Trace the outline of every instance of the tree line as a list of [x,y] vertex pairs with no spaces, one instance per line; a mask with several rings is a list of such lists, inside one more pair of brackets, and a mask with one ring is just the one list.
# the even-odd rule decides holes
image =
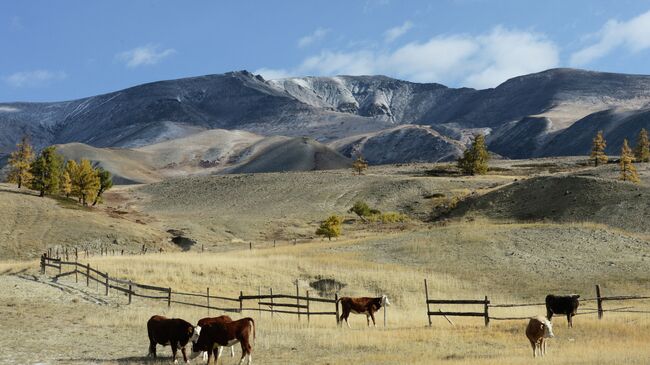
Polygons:
[[28,187],[39,192],[39,196],[54,195],[77,198],[79,203],[85,206],[90,204],[95,205],[102,202],[102,195],[113,186],[111,173],[100,167],[93,167],[90,161],[86,159],[82,159],[78,162],[74,160],[65,161],[62,155],[56,152],[56,146],[46,147],[36,156],[27,136],[23,137],[15,151],[10,154],[8,182],[17,184],[18,188]]
[[[639,176],[633,162],[650,162],[650,143],[648,133],[643,127],[638,134],[636,146],[632,149],[629,145],[628,140],[624,139],[621,149],[620,161],[619,162],[620,172],[619,179],[623,181],[630,181],[636,183],[640,182]],[[602,130],[597,132],[596,136],[592,139],[592,146],[590,156],[590,160],[596,168],[601,164],[606,164],[609,159],[605,152],[605,149],[607,145]]]

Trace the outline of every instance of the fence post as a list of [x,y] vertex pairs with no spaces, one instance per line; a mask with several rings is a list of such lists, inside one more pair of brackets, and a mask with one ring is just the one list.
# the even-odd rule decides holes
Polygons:
[[297,278],[295,283],[296,289],[296,303],[298,306],[296,309],[297,309],[297,314],[299,322],[301,319],[300,306],[299,308],[300,303],[299,294],[299,290],[298,281]]
[[168,296],[167,300],[168,304],[168,309],[171,305],[171,301],[172,289],[170,288],[168,288]]
[[240,291],[239,302],[240,306],[239,311],[239,313],[242,313],[243,309],[243,298],[242,300],[243,295],[243,291]]
[[387,326],[387,306],[383,306],[384,328],[388,327]]
[[210,314],[210,290],[208,286],[206,290],[207,294],[206,296],[207,300],[207,309],[208,317]]
[[62,270],[62,265],[60,260],[59,259],[58,267],[59,275],[61,274]]
[[106,274],[105,285],[105,295],[108,296],[109,290],[109,277],[108,272],[104,273]]
[[90,266],[89,263],[87,263],[86,268],[86,282],[88,288],[89,285],[90,270]]
[[273,319],[274,313],[274,305],[273,292],[272,288],[269,288],[270,293],[271,309],[271,316]]
[[425,293],[427,312],[428,321],[430,328],[432,325],[432,323],[430,313],[430,308],[428,292],[428,287],[427,280],[425,277],[424,281]]
[[132,300],[132,285],[133,284],[129,283],[128,301],[128,304],[131,304]]
[[485,326],[487,327],[489,324],[489,320],[488,305],[489,303],[488,296],[485,296],[484,307],[484,312]]
[[602,300],[600,287],[597,283],[596,288],[597,308],[598,315],[598,319],[602,319],[603,315]]
[[261,308],[261,299],[259,298],[261,295],[261,289],[258,285],[258,311],[260,318],[262,313]]
[[306,310],[307,314],[307,319],[309,325],[310,319],[310,307],[309,294],[309,290],[307,290],[306,293],[306,298],[307,306]]
[[335,293],[335,306],[336,310],[335,311],[337,326],[340,325],[339,314],[339,302],[338,293]]
[[252,242],[249,242],[249,250],[252,250]]
[[77,247],[74,248],[75,252],[75,261],[78,261],[78,251]]
[[77,264],[78,265],[76,261],[75,264],[75,282],[78,283],[78,268]]
[[45,274],[45,259],[46,253],[43,253],[43,254],[40,259],[41,271],[42,274]]

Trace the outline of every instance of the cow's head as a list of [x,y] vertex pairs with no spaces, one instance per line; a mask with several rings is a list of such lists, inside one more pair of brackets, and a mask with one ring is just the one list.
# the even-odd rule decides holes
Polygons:
[[200,335],[201,327],[197,325],[196,327],[192,327],[192,333],[190,339],[193,343],[197,342]]
[[388,299],[387,295],[383,294],[381,298],[381,305],[384,306],[390,306],[391,304]]
[[542,327],[544,331],[544,333],[543,337],[546,338],[553,338],[554,336],[552,329],[552,324],[549,320],[545,319],[542,324]]

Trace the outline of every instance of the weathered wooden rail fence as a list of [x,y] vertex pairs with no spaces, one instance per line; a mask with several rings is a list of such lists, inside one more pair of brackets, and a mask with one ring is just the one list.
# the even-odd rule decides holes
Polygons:
[[[66,261],[59,258],[51,258],[46,253],[41,256],[40,263],[41,273],[45,274],[48,267],[54,268],[59,272],[53,277],[58,278],[75,275],[75,282],[79,283],[79,275],[85,278],[86,286],[90,286],[91,281],[95,282],[97,287],[104,286],[104,295],[109,296],[110,290],[115,290],[128,296],[128,304],[132,303],[132,297],[138,297],[166,302],[169,308],[173,304],[205,308],[209,316],[211,310],[217,311],[239,313],[246,311],[253,311],[270,313],[271,317],[282,314],[296,315],[299,321],[303,315],[309,324],[312,316],[334,316],[338,325],[339,321],[339,310],[338,293],[333,299],[310,296],[310,292],[306,291],[304,295],[300,295],[300,289],[296,281],[296,295],[282,294],[273,294],[273,290],[269,288],[269,294],[261,294],[261,288],[258,288],[258,295],[245,295],[241,290],[238,297],[234,298],[215,295],[210,293],[210,288],[206,288],[206,293],[197,293],[174,291],[170,288],[148,285],[113,277],[107,272],[103,272],[91,267],[90,264],[83,264],[76,261]],[[324,310],[322,304],[329,305],[334,310]],[[215,305],[215,302],[222,302],[226,305]],[[251,302],[258,305],[256,307],[250,306]],[[318,308],[313,307],[317,304],[321,304]]]
[[[490,316],[490,309],[503,308],[528,307],[545,307],[545,302],[527,303],[512,303],[494,304],[490,302],[487,295],[482,299],[430,299],[427,281],[428,280],[424,279],[424,288],[428,322],[430,327],[432,324],[431,316],[442,316],[453,325],[453,322],[447,317],[483,317],[485,326],[489,326],[490,320],[518,320],[527,319],[537,314],[545,314],[546,310],[544,309],[542,313],[533,313],[528,316],[516,316],[512,317],[494,316]],[[632,307],[623,307],[607,309],[602,308],[605,301],[618,302],[633,300],[649,300],[650,296],[627,295],[607,296],[602,296],[600,285],[596,285],[596,297],[590,298],[580,298],[581,303],[595,302],[598,308],[589,308],[579,307],[579,312],[575,315],[580,315],[597,314],[599,319],[603,318],[604,312],[627,313],[650,314],[650,310],[637,310]],[[455,305],[461,305],[465,306],[470,305],[482,306],[483,311],[443,311],[440,309],[434,312],[431,308],[432,304]]]

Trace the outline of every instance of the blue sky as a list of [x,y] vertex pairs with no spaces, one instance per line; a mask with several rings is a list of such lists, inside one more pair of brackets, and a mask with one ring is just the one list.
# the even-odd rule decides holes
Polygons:
[[139,1],[48,1],[8,0],[0,3],[0,101],[48,101],[65,100],[104,93],[152,81],[246,69],[269,78],[306,75],[379,74],[420,82],[438,82],[452,87],[465,86],[479,88],[493,87],[511,77],[554,67],[574,67],[613,72],[650,74],[650,0],[587,1],[463,0],[417,1],[378,0],[340,1]]

